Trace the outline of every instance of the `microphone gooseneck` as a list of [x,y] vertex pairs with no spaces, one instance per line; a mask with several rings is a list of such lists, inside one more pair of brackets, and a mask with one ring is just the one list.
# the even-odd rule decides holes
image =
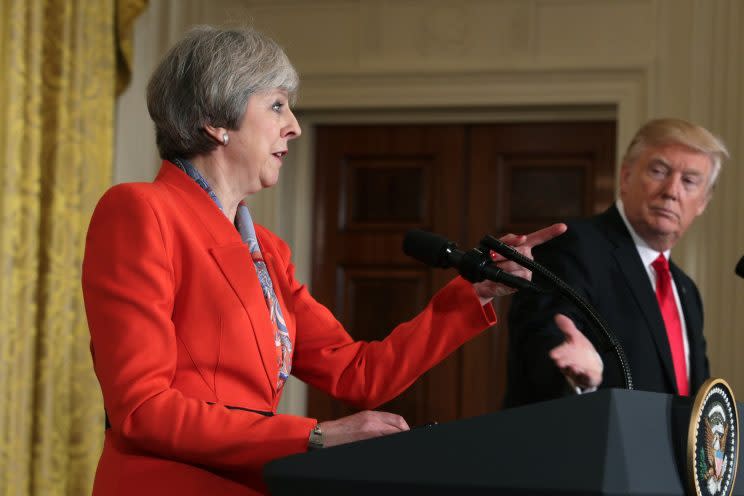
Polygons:
[[[571,287],[546,268],[515,250],[515,249],[492,236],[488,235],[481,240],[481,245],[486,247],[530,270],[534,273],[539,274],[549,281],[561,294],[579,308],[590,321],[592,331],[605,348],[613,350],[622,371],[625,389],[633,390],[632,375],[628,361],[622,345],[606,323],[594,308]],[[744,264],[740,263],[744,271]]]
[[740,277],[744,278],[744,257],[743,255],[737,264],[735,269],[735,273]]

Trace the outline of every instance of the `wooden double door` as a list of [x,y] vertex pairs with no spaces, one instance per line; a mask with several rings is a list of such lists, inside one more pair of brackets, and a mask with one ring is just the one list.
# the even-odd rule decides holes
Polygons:
[[[612,203],[614,191],[615,122],[477,124],[473,125],[403,125],[319,126],[316,131],[315,184],[312,285],[314,297],[330,308],[355,339],[382,340],[397,324],[416,316],[434,293],[456,274],[451,270],[430,269],[402,254],[401,246],[405,231],[415,228],[441,233],[465,249],[473,248],[485,234],[524,233],[558,221],[599,212]],[[504,393],[507,338],[506,319],[509,297],[494,302],[500,323],[467,344],[422,377],[409,390],[379,409],[402,414],[410,425],[447,421],[499,410]],[[353,413],[352,409],[311,388],[308,400],[309,415],[324,420]]]

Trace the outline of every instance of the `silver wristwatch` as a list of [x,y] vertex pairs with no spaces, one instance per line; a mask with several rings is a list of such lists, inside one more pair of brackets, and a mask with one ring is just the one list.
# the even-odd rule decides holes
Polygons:
[[322,431],[319,422],[313,429],[310,433],[308,443],[308,449],[311,450],[323,448],[324,444],[324,440]]

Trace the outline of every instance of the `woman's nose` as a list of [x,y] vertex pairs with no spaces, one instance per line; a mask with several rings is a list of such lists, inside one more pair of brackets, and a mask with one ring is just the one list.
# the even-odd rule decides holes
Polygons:
[[298,121],[293,113],[290,110],[288,113],[289,117],[289,121],[283,129],[283,137],[290,139],[298,138],[301,134],[301,128]]

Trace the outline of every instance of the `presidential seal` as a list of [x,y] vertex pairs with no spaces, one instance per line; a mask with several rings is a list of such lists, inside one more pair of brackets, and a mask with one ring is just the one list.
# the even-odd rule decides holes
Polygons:
[[722,379],[712,378],[705,382],[701,387],[695,398],[689,426],[687,460],[689,477],[693,493],[699,496],[728,496],[732,494],[735,480],[738,461],[738,412],[733,394],[728,384]]

